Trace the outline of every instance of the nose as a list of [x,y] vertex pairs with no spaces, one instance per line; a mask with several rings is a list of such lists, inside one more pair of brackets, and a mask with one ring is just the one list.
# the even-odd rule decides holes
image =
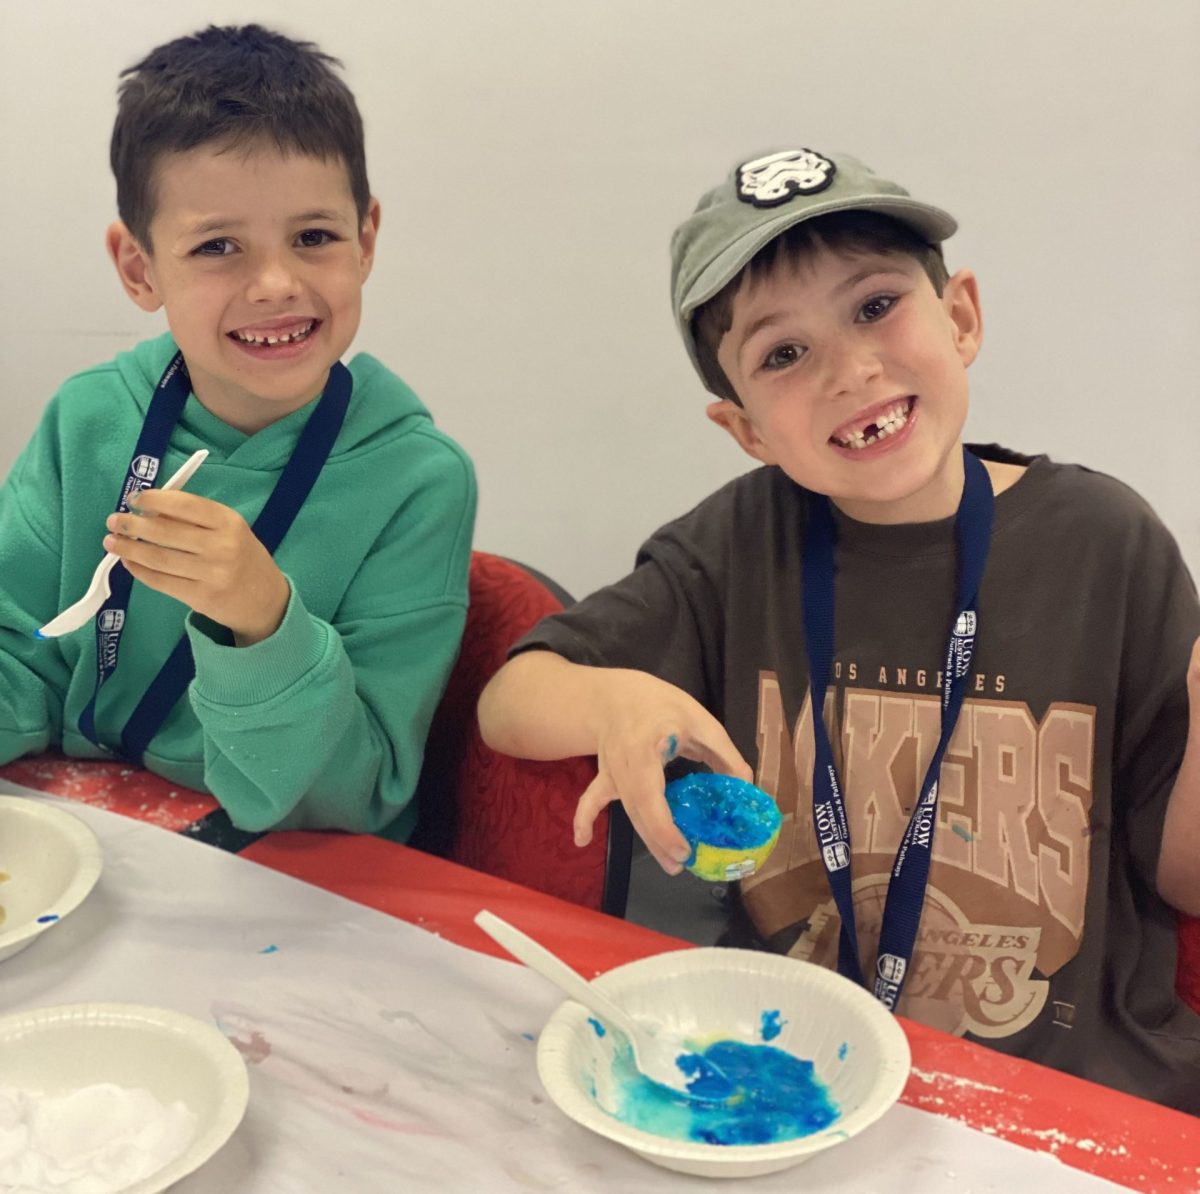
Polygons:
[[827,392],[835,397],[856,392],[867,386],[877,378],[883,370],[876,346],[866,337],[859,335],[850,335],[839,339],[828,347],[826,355]]
[[283,253],[265,253],[258,256],[252,263],[247,293],[247,297],[251,302],[264,303],[281,303],[298,296],[300,284],[291,263]]

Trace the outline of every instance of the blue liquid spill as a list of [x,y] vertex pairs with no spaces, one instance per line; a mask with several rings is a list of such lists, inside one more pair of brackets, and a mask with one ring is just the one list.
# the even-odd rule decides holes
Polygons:
[[616,1119],[631,1126],[665,1138],[723,1145],[767,1144],[804,1137],[828,1127],[841,1114],[809,1062],[769,1045],[749,1045],[735,1041],[718,1041],[697,1054],[683,1054],[678,1061],[685,1073],[698,1073],[684,1093],[656,1084],[636,1070],[629,1045],[622,1046],[614,1056],[613,1067],[617,1096]]
[[781,1020],[781,1012],[777,1010],[762,1012],[760,1032],[763,1040],[768,1042],[773,1040],[780,1035],[783,1025],[787,1022]]
[[848,1055],[849,1047],[847,1042],[842,1042],[838,1050],[837,1054],[839,1061],[844,1061]]
[[58,921],[60,918],[59,914],[45,914],[36,919],[36,924],[48,924]]
[[665,795],[675,824],[693,847],[693,861],[697,841],[718,847],[749,848],[760,846],[770,840],[780,828],[782,817],[777,805],[769,795],[754,785],[730,776],[705,773],[693,773],[666,784]]
[[597,1037],[601,1038],[606,1035],[606,1030],[603,1024],[593,1017],[589,1017],[588,1022],[592,1027]]

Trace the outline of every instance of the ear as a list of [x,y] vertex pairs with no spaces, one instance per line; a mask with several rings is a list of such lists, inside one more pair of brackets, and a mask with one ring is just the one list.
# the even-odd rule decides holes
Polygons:
[[361,281],[365,282],[372,269],[377,237],[380,224],[381,210],[379,201],[373,197],[369,201],[368,209],[359,232]]
[[943,292],[943,303],[950,318],[955,346],[965,366],[969,366],[977,356],[982,343],[983,327],[977,280],[970,270],[962,270],[949,279]]
[[711,403],[706,409],[706,416],[728,433],[748,455],[764,464],[775,464],[777,461],[765,442],[761,437],[751,418],[744,409],[728,399]]
[[158,310],[163,304],[157,294],[152,275],[152,260],[150,252],[143,248],[124,223],[118,221],[108,227],[105,238],[106,248],[115,266],[124,289],[131,299],[144,311],[151,312]]

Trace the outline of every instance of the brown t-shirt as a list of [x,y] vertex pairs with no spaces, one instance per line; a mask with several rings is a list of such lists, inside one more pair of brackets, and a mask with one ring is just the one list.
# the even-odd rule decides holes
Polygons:
[[[997,496],[992,548],[978,603],[979,623],[970,689],[942,766],[935,847],[915,954],[898,1011],[923,1023],[1195,1113],[1200,1113],[1200,1018],[1175,995],[1175,913],[1156,895],[1155,876],[1165,809],[1186,736],[1186,664],[1200,625],[1197,594],[1173,538],[1145,503],[1122,483],[1084,468],[1017,456],[994,447],[971,449],[981,456],[1030,466],[1014,485]],[[692,694],[719,718],[785,816],[780,841],[763,870],[741,884],[741,903],[758,944],[835,968],[840,923],[813,832],[811,710],[801,611],[801,554],[806,518],[805,493],[776,468],[761,468],[732,482],[644,544],[631,575],[541,624],[514,649],[546,648],[582,664],[645,669]],[[940,673],[953,611],[955,560],[953,521],[892,526],[859,523],[837,514],[835,670],[825,713],[845,791],[851,831],[854,895],[864,974],[872,974],[889,870],[940,732]]]

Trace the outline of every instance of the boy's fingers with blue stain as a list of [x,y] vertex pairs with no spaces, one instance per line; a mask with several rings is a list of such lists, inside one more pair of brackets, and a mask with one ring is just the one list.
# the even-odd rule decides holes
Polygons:
[[631,822],[655,859],[669,873],[676,874],[691,856],[692,848],[673,820],[665,795],[664,766],[678,754],[706,764],[716,771],[750,780],[750,771],[720,722],[690,694],[652,675],[621,669],[590,669],[577,707],[586,731],[572,741],[594,744],[599,775],[579,799],[574,821],[575,844],[583,846],[592,840],[594,822],[602,809],[619,798]]
[[577,846],[585,846],[592,840],[595,821],[601,810],[618,799],[624,806],[634,829],[646,844],[655,860],[670,874],[678,873],[691,850],[671,818],[663,793],[664,785],[661,767],[652,757],[648,768],[630,768],[623,759],[615,764],[600,759],[600,772],[579,799],[574,819],[574,839]]
[[602,748],[598,756],[599,774],[580,799],[574,819],[574,834],[577,847],[591,842],[594,823],[601,810],[614,800],[621,800],[633,826],[657,862],[668,874],[678,874],[691,855],[690,845],[673,820],[664,795],[665,781],[663,766],[679,754],[709,765],[714,771],[751,781],[753,774],[719,723],[710,717],[707,722],[695,726],[691,734],[669,732],[654,737],[652,749],[626,742]]
[[[671,757],[682,756],[704,764],[715,773],[729,775],[748,782],[754,782],[754,774],[721,724],[715,719],[710,719],[710,723],[696,728],[692,734],[687,736],[681,735],[675,740],[674,752]],[[671,750],[672,741],[669,737],[665,744],[665,751]],[[669,762],[671,758],[664,758],[664,762]]]

